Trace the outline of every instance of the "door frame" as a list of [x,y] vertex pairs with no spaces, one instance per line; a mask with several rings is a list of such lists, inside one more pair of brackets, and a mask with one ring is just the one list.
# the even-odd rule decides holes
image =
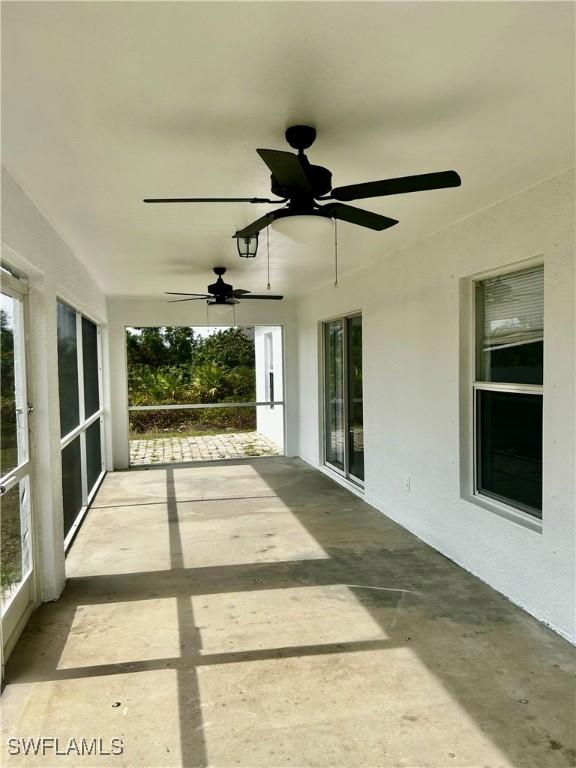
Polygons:
[[24,382],[24,400],[27,406],[23,408],[24,429],[27,439],[27,456],[25,461],[10,472],[9,487],[14,487],[21,479],[28,478],[28,493],[30,532],[30,553],[31,569],[15,595],[11,598],[5,613],[1,617],[0,647],[3,678],[5,660],[9,655],[31,614],[38,604],[37,533],[35,510],[35,441],[30,416],[33,412],[33,402],[32,379],[30,367],[30,315],[28,279],[2,261],[2,292],[20,302],[23,332],[20,344],[22,359],[20,364]]

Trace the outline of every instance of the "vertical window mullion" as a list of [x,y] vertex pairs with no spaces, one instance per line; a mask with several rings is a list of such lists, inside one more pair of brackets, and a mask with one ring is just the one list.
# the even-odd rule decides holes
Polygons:
[[344,474],[349,478],[350,459],[349,461],[350,443],[350,424],[349,401],[349,328],[346,320],[342,320],[343,334],[343,347],[342,354],[343,362],[342,366],[343,370],[343,414],[344,462]]
[[[99,390],[99,410],[103,412],[104,403],[103,396],[103,375],[102,352],[102,335],[100,325],[97,328],[97,354],[98,368]],[[103,415],[99,417],[100,431],[101,461],[101,474],[105,469],[105,445],[104,422]]]
[[[83,340],[82,317],[81,312],[76,312],[77,357],[78,373],[78,387],[79,413],[80,425],[84,426],[86,419],[85,407],[84,376]],[[82,507],[86,506],[88,492],[87,469],[86,446],[86,432],[84,427],[79,435],[80,441],[80,453],[81,459],[80,463],[82,488]]]

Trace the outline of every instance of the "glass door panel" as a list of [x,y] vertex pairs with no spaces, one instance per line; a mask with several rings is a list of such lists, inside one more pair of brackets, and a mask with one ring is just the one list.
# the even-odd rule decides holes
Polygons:
[[364,481],[364,453],[363,430],[363,397],[362,374],[362,316],[347,318],[348,375],[348,471],[350,475],[360,480]]
[[345,467],[345,433],[344,429],[345,419],[344,374],[344,325],[342,320],[329,322],[324,325],[325,363],[325,458],[326,462],[343,471]]

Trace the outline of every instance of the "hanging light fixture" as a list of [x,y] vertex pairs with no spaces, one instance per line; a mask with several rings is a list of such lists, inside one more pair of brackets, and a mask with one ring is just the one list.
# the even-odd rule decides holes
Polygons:
[[290,240],[304,244],[309,243],[328,233],[331,227],[331,219],[325,216],[318,214],[310,213],[312,214],[297,214],[279,218],[273,221],[271,225],[273,229]]
[[241,258],[253,258],[256,256],[258,245],[258,234],[245,237],[236,237],[238,253]]

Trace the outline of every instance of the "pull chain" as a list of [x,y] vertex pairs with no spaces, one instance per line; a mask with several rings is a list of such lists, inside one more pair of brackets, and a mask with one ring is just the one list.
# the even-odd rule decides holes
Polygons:
[[236,327],[236,306],[234,303],[233,308],[233,325],[235,329]]
[[209,323],[209,305],[207,301],[206,303],[206,324],[208,327]]
[[267,251],[267,290],[271,290],[270,277],[270,258],[269,235],[269,225],[267,225],[266,229]]
[[338,288],[338,248],[337,225],[337,219],[334,219],[334,247],[335,269],[335,277],[334,286]]

